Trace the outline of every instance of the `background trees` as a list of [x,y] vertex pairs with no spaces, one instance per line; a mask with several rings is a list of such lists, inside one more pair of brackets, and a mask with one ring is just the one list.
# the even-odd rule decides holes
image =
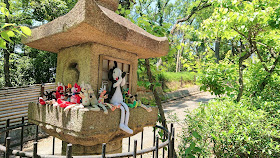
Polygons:
[[[221,98],[202,106],[197,110],[187,115],[186,121],[188,133],[183,133],[181,146],[179,154],[184,157],[204,156],[209,157],[215,155],[219,157],[255,157],[261,155],[265,157],[280,157],[279,144],[279,124],[280,96],[279,92],[280,76],[279,67],[280,53],[280,0],[274,0],[135,0],[120,0],[117,13],[127,18],[148,32],[154,35],[168,37],[170,44],[170,52],[164,57],[145,60],[139,60],[138,71],[139,85],[149,88],[153,91],[155,87],[164,86],[163,81],[169,79],[166,74],[170,72],[178,78],[182,75],[191,76],[198,76],[198,82],[201,86],[201,90],[207,90]],[[23,34],[28,35],[29,31],[25,26],[32,28],[45,23],[67,13],[76,4],[77,0],[2,0],[0,4],[1,9],[0,66],[0,87],[9,86],[14,86],[46,82],[53,82],[55,78],[56,54],[32,49],[21,44],[19,36]]]
[[0,3],[2,14],[0,14],[1,26],[0,51],[0,63],[1,67],[0,74],[0,87],[7,86],[18,86],[46,82],[53,82],[55,77],[56,55],[51,53],[32,49],[20,43],[20,37],[22,34],[28,35],[31,33],[28,27],[32,28],[45,23],[65,14],[74,6],[77,1],[75,0],[22,0],[5,0]]
[[[245,91],[246,96],[249,90],[252,96],[256,96],[263,91],[275,76],[279,76],[278,66],[279,64],[279,2],[275,0],[271,1],[266,0],[262,1],[257,0],[249,1],[234,0],[236,1],[220,0],[211,1],[205,0],[121,0],[117,13],[127,18],[151,34],[158,36],[168,36],[170,43],[170,50],[167,56],[151,59],[149,60],[153,74],[155,74],[157,80],[162,72],[194,72],[204,74],[210,71],[211,66],[216,69],[215,63],[224,65],[224,67],[218,66],[220,75],[217,79],[217,71],[212,75],[201,76],[202,89],[210,91],[218,95],[228,94],[235,97],[238,102]],[[12,0],[3,0],[1,7],[3,10],[0,17],[2,22],[2,30],[9,29],[15,29],[10,34],[9,39],[5,39],[5,34],[1,35],[0,44],[2,48],[6,46],[6,49],[1,49],[0,63],[1,67],[0,86],[12,86],[54,81],[55,75],[56,59],[56,55],[41,51],[29,48],[20,43],[21,29],[17,26],[27,26],[32,28],[45,23],[65,14],[74,7],[77,0],[45,0],[41,1],[35,0],[24,1]],[[258,71],[259,75],[251,77],[255,82],[248,82],[248,73],[253,71],[254,64],[262,64]],[[139,60],[139,78],[145,78],[146,74],[146,69],[144,60]],[[221,82],[225,83],[220,89],[216,88]],[[225,73],[231,68],[230,75]],[[222,77],[227,77],[220,81]],[[13,25],[4,25],[8,23]]]
[[[247,94],[249,90],[252,96],[256,96],[262,92],[275,76],[279,76],[279,25],[279,2],[275,0],[271,1],[267,0],[263,1],[256,0],[250,1],[234,0],[236,1],[220,0],[211,1],[205,0],[138,0],[134,1],[126,0],[122,0],[117,13],[121,14],[151,34],[158,36],[168,36],[170,43],[170,50],[167,56],[160,58],[155,58],[149,60],[153,73],[157,75],[163,72],[201,72],[203,75],[210,71],[211,65],[216,68],[215,63],[224,65],[221,69],[220,75],[217,79],[217,72],[212,75],[201,76],[202,89],[209,90],[217,95],[228,94],[235,97],[236,101],[240,101],[245,89]],[[1,60],[0,64],[3,66],[1,70],[0,83],[1,86],[12,86],[54,81],[55,75],[56,59],[56,55],[41,51],[29,48],[20,43],[20,36],[26,27],[17,27],[20,26],[27,26],[32,28],[45,23],[67,13],[75,4],[78,0],[45,0],[41,1],[35,0],[26,1],[10,0],[5,0],[1,3],[2,13],[0,17],[2,22],[0,45],[6,49],[1,49]],[[248,82],[248,74],[254,64],[262,64],[258,71],[260,74],[255,77],[251,77],[255,82]],[[140,60],[138,73],[140,78],[145,76],[146,69],[144,60]],[[221,89],[217,89],[218,82],[225,82]],[[225,74],[232,68],[231,75]],[[225,79],[230,79],[231,84]],[[232,65],[229,69],[227,65]],[[227,77],[220,81],[222,77]]]

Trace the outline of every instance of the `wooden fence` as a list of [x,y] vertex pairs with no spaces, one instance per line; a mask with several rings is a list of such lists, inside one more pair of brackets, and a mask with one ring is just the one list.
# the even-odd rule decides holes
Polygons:
[[0,129],[5,127],[6,121],[6,120],[10,119],[10,125],[12,125],[17,124],[22,122],[22,118],[23,116],[26,121],[27,119],[28,105],[29,102],[36,102],[38,101],[38,97],[41,96],[42,90],[54,90],[55,88],[55,84],[53,83],[48,83],[44,84],[36,84],[28,86],[20,87],[13,87],[1,88],[0,91]]

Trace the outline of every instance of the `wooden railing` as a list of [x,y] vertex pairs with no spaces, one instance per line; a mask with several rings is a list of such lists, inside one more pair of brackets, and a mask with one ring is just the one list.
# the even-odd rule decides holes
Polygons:
[[1,88],[0,91],[0,129],[4,128],[6,123],[6,120],[10,119],[10,125],[14,125],[20,123],[21,123],[22,119],[23,116],[26,121],[27,119],[28,103],[31,102],[37,102],[39,96],[41,96],[42,90],[54,90],[55,88],[55,84],[53,83],[48,83],[44,84],[36,84],[28,86],[20,87],[13,87]]

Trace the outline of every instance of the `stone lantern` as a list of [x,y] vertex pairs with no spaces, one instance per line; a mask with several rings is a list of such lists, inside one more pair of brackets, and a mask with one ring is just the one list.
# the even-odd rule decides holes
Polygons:
[[[33,48],[52,52],[58,54],[57,61],[56,82],[61,82],[65,84],[71,83],[71,84],[84,82],[90,84],[95,91],[96,95],[103,82],[108,84],[108,70],[113,67],[113,62],[117,61],[119,67],[122,71],[127,73],[125,88],[129,89],[131,94],[135,94],[137,90],[137,71],[138,59],[164,56],[168,53],[169,47],[168,41],[166,37],[156,37],[148,33],[128,20],[119,15],[114,12],[118,6],[118,0],[79,0],[73,9],[67,14],[39,27],[32,29],[32,36],[23,39],[23,43]],[[120,117],[120,110],[111,111],[106,116],[102,111],[98,112],[87,109],[76,111],[70,111],[66,114],[62,109],[49,106],[44,106],[31,103],[29,106],[29,121],[36,124],[40,125],[46,132],[74,145],[73,152],[77,154],[97,154],[101,153],[101,143],[107,143],[107,152],[112,153],[121,152],[122,138],[132,136],[118,128],[118,124]],[[153,126],[157,119],[157,108],[153,106],[153,111],[149,113],[140,107],[131,110],[129,126],[133,130],[135,134],[143,130],[144,126]]]

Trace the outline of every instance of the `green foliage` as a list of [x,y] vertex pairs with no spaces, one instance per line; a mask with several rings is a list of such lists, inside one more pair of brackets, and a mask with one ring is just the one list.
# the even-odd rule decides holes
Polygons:
[[67,13],[71,8],[67,8],[69,7],[73,7],[73,3],[75,3],[75,1],[73,2],[68,2],[64,0],[44,0],[36,1],[38,0],[33,0],[29,2],[29,5],[34,9],[32,14],[34,19],[38,21],[42,21],[46,20],[49,21],[53,20],[58,17]]
[[[45,52],[30,48],[21,44],[20,40],[20,36],[27,36],[31,35],[31,30],[27,27],[39,25],[47,22],[67,13],[69,10],[73,8],[77,1],[78,0],[45,0],[41,1],[35,0],[25,0],[21,1],[15,0],[9,0],[10,7],[8,12],[4,3],[0,3],[1,10],[0,17],[1,21],[5,21],[5,15],[8,19],[9,23],[1,23],[0,30],[0,48],[4,48],[8,50],[10,57],[8,65],[9,65],[10,75],[10,81],[13,86],[18,86],[36,83],[49,82],[54,82],[55,75],[56,59],[57,55],[52,53]],[[4,86],[4,70],[2,69],[4,66],[4,53],[3,49],[0,49],[0,62],[1,68],[0,73],[0,87]]]
[[[55,81],[55,77],[56,63],[57,54],[40,51],[33,49],[35,50],[29,50],[33,53],[27,54],[19,54],[15,53],[11,54],[9,62],[10,64],[10,68],[11,82],[12,86],[21,86],[28,85],[36,83],[46,83],[53,82]],[[4,76],[3,69],[1,69],[0,72],[0,87],[3,87],[5,83],[4,82]],[[1,62],[0,63],[0,67],[3,67],[3,62]],[[4,57],[0,57],[0,60],[2,61]]]
[[[0,27],[0,35],[1,33],[0,42],[0,48],[7,49],[7,42],[9,42],[13,43],[13,40],[10,39],[16,36],[16,34],[26,36],[26,35],[29,36],[31,35],[31,31],[28,27],[24,26],[17,26],[16,24],[8,23],[2,23]],[[8,10],[4,7],[0,7],[1,13],[0,11],[0,16],[2,13],[2,15],[7,17],[11,15],[10,14]]]
[[[251,93],[256,93],[257,96],[262,98],[263,100],[276,101],[280,101],[280,96],[279,92],[280,88],[279,86],[280,80],[280,76],[278,73],[274,73],[270,78],[266,79],[266,77],[269,73],[268,72],[264,70],[262,63],[257,60],[256,64],[251,62],[250,65],[246,71],[244,71],[245,83],[246,84],[245,95],[249,97],[253,94]],[[263,90],[260,90],[259,88],[263,81],[266,81],[267,83]]]
[[157,79],[160,81],[168,81],[166,82],[175,81],[180,81],[182,78],[182,81],[193,83],[194,83],[194,78],[196,74],[195,72],[178,72],[180,73],[172,72],[161,72],[161,73],[157,75]]
[[232,99],[237,94],[238,88],[237,79],[238,81],[238,69],[237,65],[230,61],[225,59],[218,64],[216,63],[209,63],[204,66],[201,70],[200,75],[198,78],[198,82],[202,84],[200,88],[202,90],[211,92],[211,94],[216,94],[214,95],[220,96],[225,94],[231,97]]
[[278,130],[280,130],[280,103],[279,98],[275,99],[277,100],[271,99],[273,100],[268,100],[267,98],[259,97],[246,97],[242,100],[240,101],[245,104],[249,106],[247,107],[251,110],[255,111],[260,109],[266,112],[267,116],[267,120],[269,120],[270,121],[272,126],[273,126]]
[[[203,104],[191,113],[187,113],[181,136],[181,142],[179,146],[179,153],[180,157],[192,157],[196,156],[201,157],[211,157],[213,153],[217,157],[280,157],[280,147],[278,131],[273,125],[276,123],[274,119],[266,119],[271,116],[265,111],[260,109],[256,110],[251,110],[252,104],[248,103],[249,102],[236,103],[232,100],[227,98],[220,99],[211,101],[207,104]],[[260,105],[264,103],[262,100],[258,100]]]

